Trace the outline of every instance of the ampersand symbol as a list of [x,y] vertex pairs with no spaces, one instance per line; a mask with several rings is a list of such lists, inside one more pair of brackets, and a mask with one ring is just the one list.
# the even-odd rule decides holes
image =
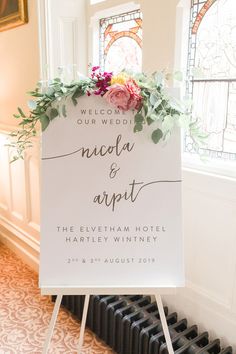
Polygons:
[[110,178],[114,178],[115,177],[117,173],[120,169],[119,166],[118,168],[116,163],[112,163],[110,167],[110,171],[109,176]]

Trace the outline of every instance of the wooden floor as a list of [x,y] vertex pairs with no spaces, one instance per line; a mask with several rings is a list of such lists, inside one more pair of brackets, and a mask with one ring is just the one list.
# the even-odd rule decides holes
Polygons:
[[[0,244],[0,354],[41,354],[46,331],[49,323],[53,307],[49,297],[45,296],[41,296],[38,287],[38,275],[27,266],[11,251],[4,245]],[[54,333],[49,353],[54,354],[76,354],[80,325],[67,310],[61,309]],[[83,354],[113,354],[113,351],[98,339],[90,330],[86,330]]]

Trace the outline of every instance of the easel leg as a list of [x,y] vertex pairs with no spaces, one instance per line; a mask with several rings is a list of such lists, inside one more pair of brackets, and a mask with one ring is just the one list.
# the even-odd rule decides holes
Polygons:
[[42,354],[47,354],[50,344],[53,332],[58,314],[62,299],[62,295],[57,295],[56,302],[55,302],[53,311],[49,326],[47,333],[46,338],[44,345]]
[[86,295],[85,298],[83,313],[81,325],[79,339],[78,350],[78,354],[82,354],[82,349],[84,338],[85,327],[86,323],[87,315],[88,310],[89,302],[90,295]]
[[174,352],[173,348],[169,331],[165,315],[162,301],[161,296],[158,294],[155,295],[158,308],[162,325],[162,327],[164,334],[167,346],[168,352],[170,354],[174,354]]

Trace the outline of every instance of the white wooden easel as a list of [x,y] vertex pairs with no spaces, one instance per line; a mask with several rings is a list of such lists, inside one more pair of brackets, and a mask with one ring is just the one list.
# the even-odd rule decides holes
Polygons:
[[82,348],[84,339],[85,327],[87,316],[90,295],[134,295],[138,294],[147,295],[154,294],[156,300],[162,326],[162,327],[166,342],[168,351],[169,354],[174,354],[174,352],[168,327],[164,311],[161,295],[166,294],[171,294],[175,293],[175,288],[132,288],[118,288],[114,287],[114,288],[59,288],[41,288],[41,295],[57,295],[52,315],[47,333],[46,338],[44,345],[42,354],[48,354],[49,348],[55,325],[60,307],[63,295],[85,295],[85,299],[82,319],[79,337],[78,350],[78,354],[82,354]]

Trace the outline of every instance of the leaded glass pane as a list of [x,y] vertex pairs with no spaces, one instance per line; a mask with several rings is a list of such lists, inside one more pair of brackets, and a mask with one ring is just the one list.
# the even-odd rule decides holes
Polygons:
[[200,24],[197,33],[195,66],[200,67],[205,78],[236,78],[236,4],[235,0],[217,0],[205,14],[203,20]]
[[[194,104],[193,115],[202,119],[202,127],[206,132],[210,134],[207,148],[201,151],[209,156],[236,160],[236,51],[236,4],[235,0],[192,0],[189,43],[188,66],[188,80],[187,89],[189,94],[192,95]],[[194,152],[194,146],[186,136],[185,149],[189,152]]]
[[122,71],[123,69],[137,71],[141,71],[142,65],[142,18],[140,10],[134,11],[115,16],[104,18],[100,20],[100,64],[103,69],[107,71],[112,71],[115,73]]

